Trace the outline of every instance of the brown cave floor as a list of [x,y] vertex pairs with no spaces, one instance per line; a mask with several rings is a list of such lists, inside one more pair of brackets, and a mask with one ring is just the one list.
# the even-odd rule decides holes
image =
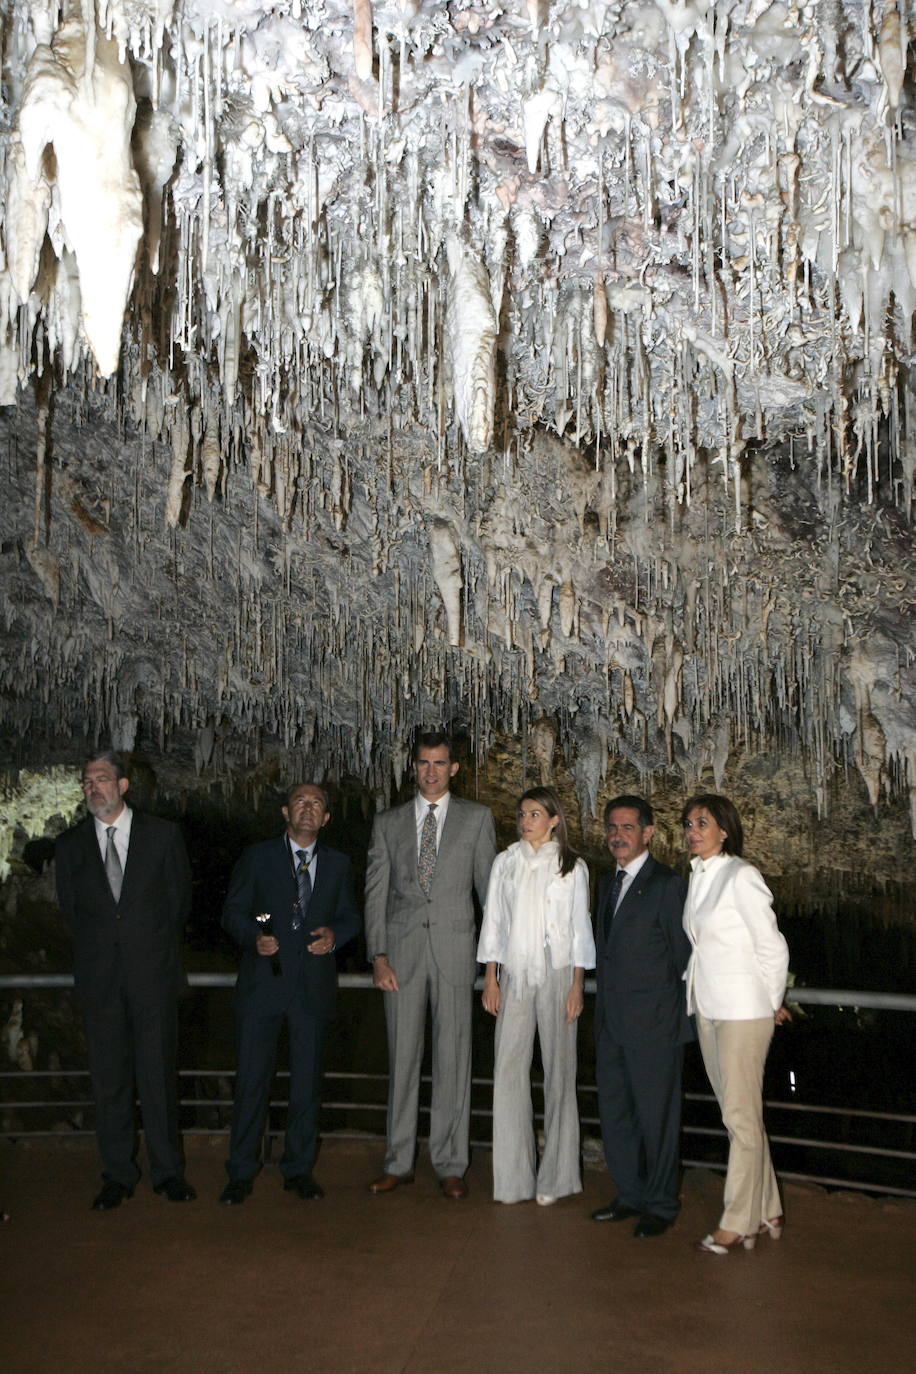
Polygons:
[[720,1259],[694,1254],[690,1243],[710,1228],[720,1199],[721,1178],[697,1169],[685,1175],[682,1216],[662,1238],[636,1241],[628,1224],[592,1224],[587,1212],[609,1199],[605,1174],[587,1170],[584,1195],[548,1208],[492,1204],[488,1154],[479,1150],[469,1175],[470,1197],[460,1204],[440,1198],[425,1155],[414,1186],[376,1199],[365,1188],[382,1164],[380,1144],[331,1139],[325,1143],[315,1175],[328,1191],[324,1201],[305,1203],[283,1192],[277,1167],[267,1166],[243,1207],[220,1207],[225,1139],[188,1140],[188,1176],[200,1194],[193,1204],[170,1204],[142,1181],[132,1200],[106,1215],[89,1210],[99,1180],[95,1153],[89,1142],[0,1144],[0,1203],[11,1215],[0,1231],[2,1250],[0,1360],[10,1374],[44,1371],[242,1371],[364,1371],[382,1374],[537,1374],[597,1369],[637,1374],[677,1374],[898,1371],[912,1368],[916,1343],[916,1203],[789,1185],[786,1190],[788,1225],[782,1242],[760,1241],[755,1252]]

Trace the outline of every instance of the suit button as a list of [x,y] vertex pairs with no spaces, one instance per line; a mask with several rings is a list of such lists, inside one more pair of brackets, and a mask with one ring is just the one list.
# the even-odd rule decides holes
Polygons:
[[423,928],[428,929],[429,929],[430,925],[430,921],[424,921],[422,924]]

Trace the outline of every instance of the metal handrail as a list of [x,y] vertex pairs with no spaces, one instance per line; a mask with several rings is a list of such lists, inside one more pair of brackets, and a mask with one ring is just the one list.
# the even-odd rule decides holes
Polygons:
[[[794,988],[789,993],[790,1002],[843,1007],[916,1012],[916,996],[859,990]],[[781,1110],[909,1124],[916,1124],[916,1115],[795,1102],[766,1101],[767,1110]],[[861,1144],[771,1134],[773,1143],[903,1160],[916,1160],[914,1152]],[[782,1178],[915,1198],[916,1191],[899,1186],[780,1171]],[[72,989],[73,974],[0,974],[0,992],[6,989]],[[0,1079],[90,1078],[88,1069],[57,1068],[42,1070],[0,1070]],[[76,1111],[92,1105],[90,1098],[74,1101],[9,1101],[0,1103],[0,1109],[26,1110],[39,1108]],[[0,1135],[19,1138],[72,1137],[92,1135],[90,1130],[70,1126],[65,1130],[0,1129]],[[229,989],[235,985],[235,973],[192,973],[187,978],[191,988]],[[231,1098],[181,1098],[182,1107],[231,1111]],[[324,1100],[324,1110],[383,1112],[386,1103],[359,1103]],[[385,1082],[388,1074],[330,1070],[323,1077],[331,1079]],[[234,1069],[188,1069],[179,1070],[180,1078],[234,1078]],[[339,985],[346,989],[372,989],[370,974],[340,974]],[[685,1135],[725,1137],[726,1132],[721,1128],[683,1125]],[[218,1135],[228,1133],[228,1127],[190,1127],[185,1129],[188,1135]],[[335,1138],[383,1139],[379,1133],[334,1131]],[[683,1158],[684,1165],[722,1170],[725,1166],[716,1162]],[[714,1095],[688,1092],[685,1099],[714,1105]],[[471,1082],[478,1087],[492,1086],[492,1079],[474,1078]],[[484,1118],[493,1115],[489,1109],[471,1109],[474,1116]],[[582,1125],[598,1126],[597,1118],[582,1115]],[[579,1092],[596,1092],[594,1084],[579,1084]],[[595,992],[594,978],[585,983],[587,992]],[[270,1107],[286,1107],[285,1100],[271,1101]],[[475,986],[482,989],[483,979],[477,978]],[[288,1072],[280,1070],[277,1077],[288,1077]],[[475,1142],[488,1147],[490,1142]]]
[[[821,989],[795,986],[788,990],[787,1001],[791,1003],[886,1010],[916,1011],[916,995],[865,990],[833,989]],[[35,988],[73,988],[74,982],[73,974],[14,974],[0,976],[0,989]],[[188,985],[193,988],[233,988],[237,978],[234,973],[192,973],[187,976]],[[355,974],[341,973],[338,978],[339,987],[346,989],[373,988],[372,975],[368,973]],[[585,982],[585,992],[596,992],[596,981],[589,977]],[[480,992],[483,988],[483,978],[478,976],[473,987]]]

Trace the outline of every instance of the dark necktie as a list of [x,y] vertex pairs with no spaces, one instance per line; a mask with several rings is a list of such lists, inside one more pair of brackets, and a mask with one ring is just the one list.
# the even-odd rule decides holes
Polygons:
[[431,803],[423,823],[421,834],[418,858],[418,881],[424,893],[428,896],[430,892],[437,859],[436,839],[437,835],[436,810],[437,803]]
[[608,903],[605,912],[605,937],[607,937],[621,893],[626,873],[622,868],[616,871],[612,881]]
[[107,841],[104,865],[109,885],[115,902],[119,902],[123,881],[123,872],[120,859],[114,842],[115,826],[108,826],[106,830]]
[[305,920],[312,892],[312,883],[309,868],[309,862],[306,850],[297,849],[296,853],[298,861],[296,872],[298,898],[293,916],[292,925],[293,930],[298,930]]

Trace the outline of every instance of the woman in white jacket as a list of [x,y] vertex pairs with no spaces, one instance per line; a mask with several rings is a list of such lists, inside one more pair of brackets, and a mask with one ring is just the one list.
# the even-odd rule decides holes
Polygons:
[[681,818],[691,859],[691,874],[683,922],[693,950],[686,972],[688,1013],[696,1013],[697,1032],[706,1070],[722,1112],[730,1142],[723,1211],[717,1228],[696,1246],[705,1253],[724,1255],[740,1246],[752,1250],[759,1234],[781,1237],[784,1219],[763,1122],[762,1095],[764,1066],[775,1025],[790,1017],[782,1005],[788,966],[788,949],[776,923],[770,892],[757,868],[742,859],[743,829],[736,809],[728,797],[702,793],[687,800]]
[[[584,1006],[584,971],[595,966],[595,947],[589,914],[588,875],[585,863],[570,850],[561,802],[550,788],[536,787],[525,792],[518,802],[519,841],[497,856],[491,871],[477,957],[486,967],[483,1007],[496,1018],[493,1123],[494,1200],[509,1203],[535,1198],[540,1205],[549,1205],[561,1197],[582,1191],[579,1155],[579,1121],[576,1094],[576,1024]],[[545,1143],[537,1169],[530,1078],[535,1032],[539,1035],[544,1075]]]

